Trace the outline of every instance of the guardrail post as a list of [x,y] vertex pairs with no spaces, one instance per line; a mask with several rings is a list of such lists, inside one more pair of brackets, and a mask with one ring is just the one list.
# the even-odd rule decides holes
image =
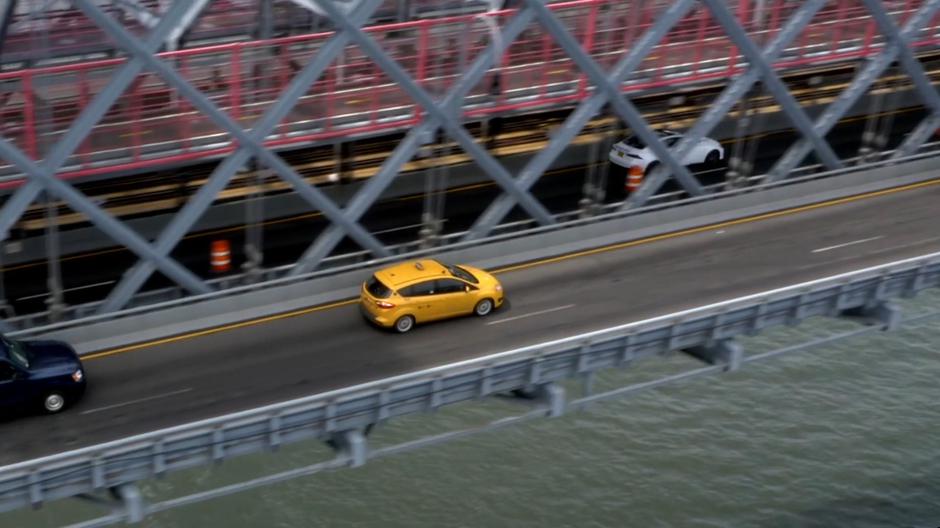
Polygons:
[[368,457],[368,448],[364,432],[354,429],[332,434],[328,443],[333,447],[343,456],[348,457],[350,466],[355,468],[364,465]]
[[538,400],[546,405],[548,409],[548,417],[561,417],[565,413],[566,407],[565,389],[561,386],[555,383],[549,383],[539,387],[538,392]]
[[723,364],[726,372],[739,370],[743,357],[743,348],[738,342],[731,340],[722,340],[711,346],[701,346],[691,347],[683,350],[688,354],[710,365]]

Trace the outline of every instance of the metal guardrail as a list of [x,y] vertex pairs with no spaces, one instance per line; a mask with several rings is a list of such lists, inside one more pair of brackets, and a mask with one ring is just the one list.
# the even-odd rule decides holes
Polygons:
[[362,432],[392,418],[522,389],[541,388],[551,414],[563,412],[564,394],[555,383],[679,349],[691,350],[711,364],[733,369],[746,360],[732,339],[741,335],[752,335],[769,327],[796,324],[809,317],[853,314],[880,319],[888,330],[897,325],[899,312],[886,302],[893,298],[914,296],[923,289],[940,287],[940,252],[881,265],[631,323],[307,397],[201,421],[11,465],[0,467],[0,512],[107,489],[172,472],[309,439],[359,439],[344,446],[348,453],[340,462],[356,466],[366,460]]
[[123,310],[105,314],[95,314],[103,300],[67,307],[60,316],[63,320],[52,322],[48,311],[4,319],[4,323],[15,330],[8,332],[12,337],[25,337],[178,307],[267,288],[287,285],[369,268],[404,259],[420,258],[445,250],[455,250],[633,216],[725,198],[790,186],[864,170],[872,170],[896,164],[915,161],[935,156],[940,149],[940,141],[923,145],[917,154],[892,160],[893,150],[877,153],[865,159],[851,158],[845,160],[846,168],[833,171],[818,172],[823,167],[817,164],[804,166],[796,170],[791,178],[771,183],[764,183],[765,175],[748,177],[746,186],[731,189],[726,182],[707,186],[705,195],[692,198],[682,191],[659,194],[650,199],[651,205],[630,209],[622,209],[623,202],[602,206],[594,215],[584,216],[580,210],[556,214],[557,224],[540,227],[531,219],[505,223],[495,228],[492,235],[482,239],[468,242],[462,240],[466,232],[457,232],[441,236],[435,246],[425,249],[419,240],[389,247],[392,257],[376,259],[366,250],[328,257],[324,262],[324,268],[294,277],[286,276],[294,265],[289,265],[259,270],[254,274],[239,274],[209,280],[208,283],[219,290],[206,294],[189,296],[179,287],[168,288],[141,293]]

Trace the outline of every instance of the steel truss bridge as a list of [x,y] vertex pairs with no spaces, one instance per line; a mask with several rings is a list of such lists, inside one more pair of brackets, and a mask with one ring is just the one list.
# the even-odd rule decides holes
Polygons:
[[[813,196],[828,192],[827,206],[912,192],[908,231],[883,236],[893,240],[924,231],[932,192],[940,98],[922,63],[940,45],[940,0],[725,0],[519,2],[457,11],[428,2],[262,1],[260,17],[242,3],[217,0],[161,2],[34,2],[7,1],[0,15],[0,179],[5,196],[0,212],[0,233],[5,240],[31,205],[70,208],[138,258],[102,300],[65,311],[54,294],[46,317],[8,318],[1,324],[14,335],[70,337],[89,359],[120,357],[123,352],[155,346],[178,347],[174,335],[250,326],[296,307],[290,316],[340,309],[366,268],[407,256],[440,252],[516,271],[539,259],[564,259],[574,251],[635,247],[641,240],[693,236],[749,218],[776,218],[798,201],[801,212],[823,207]],[[398,416],[509,392],[533,402],[533,411],[495,424],[499,427],[690,377],[719,372],[802,346],[747,357],[734,338],[814,316],[848,317],[874,325],[804,345],[811,346],[903,323],[892,300],[940,285],[940,262],[933,238],[859,254],[850,268],[816,265],[806,272],[752,277],[752,283],[696,296],[703,306],[682,307],[680,302],[630,310],[608,303],[601,312],[611,325],[541,340],[520,336],[516,348],[489,341],[472,350],[451,351],[430,332],[421,347],[440,351],[452,361],[422,358],[424,368],[391,366],[313,396],[267,387],[280,400],[240,400],[239,408],[189,409],[170,423],[158,417],[60,454],[48,447],[0,463],[0,512],[75,496],[111,503],[98,495],[110,494],[123,508],[84,526],[133,521],[165,509],[331,468],[363,464],[366,460],[462,436],[460,432],[370,451],[365,438],[373,426]],[[184,265],[173,251],[240,172],[251,164],[262,167],[331,223],[291,265],[213,279]],[[501,190],[466,230],[440,240],[433,248],[385,244],[361,219],[395,183],[403,167],[443,135]],[[661,162],[626,199],[583,218],[550,212],[532,189],[598,115],[613,119],[649,145]],[[710,185],[679,160],[731,113],[746,123],[755,92],[771,97],[797,136],[766,172]],[[166,473],[310,438],[328,441],[339,453],[334,460],[230,487],[147,506],[135,482]],[[80,184],[93,178],[116,178],[216,159],[211,175],[153,237],[145,236],[81,191]],[[910,81],[923,114],[890,150],[867,137],[875,156],[842,156],[829,134],[845,115],[872,96],[876,84],[891,68]],[[285,152],[393,133],[403,135],[378,170],[340,205],[286,161]],[[569,112],[542,148],[511,172],[470,129],[470,125],[547,110]],[[633,101],[652,92],[677,93],[720,79],[728,81],[675,145],[664,145]],[[709,364],[672,377],[601,393],[591,390],[593,372],[681,349]],[[810,113],[780,78],[792,71],[825,70],[853,66],[852,78],[822,111]],[[568,398],[562,381],[584,378],[584,395]],[[144,288],[156,273],[177,285],[167,292]],[[283,14],[299,8],[310,15],[298,28]],[[202,360],[219,360],[228,345],[219,341]],[[346,238],[362,247],[355,255],[336,252]],[[58,234],[50,213],[50,267]],[[68,35],[42,36],[58,23],[70,28]],[[530,220],[507,221],[513,211],[522,211]],[[731,172],[739,169],[736,150],[728,159]],[[357,344],[374,350],[375,335]],[[296,297],[265,298],[292,289]]]

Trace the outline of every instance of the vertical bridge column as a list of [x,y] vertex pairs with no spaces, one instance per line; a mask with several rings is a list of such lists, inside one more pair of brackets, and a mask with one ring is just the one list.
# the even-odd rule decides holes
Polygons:
[[743,358],[743,348],[738,342],[728,339],[719,341],[713,345],[693,347],[683,350],[688,354],[710,365],[724,365],[725,372],[735,371],[739,369]]

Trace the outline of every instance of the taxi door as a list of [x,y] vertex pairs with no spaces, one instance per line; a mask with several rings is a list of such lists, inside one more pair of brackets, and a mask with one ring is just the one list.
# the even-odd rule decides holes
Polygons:
[[435,299],[434,303],[441,317],[453,317],[468,314],[472,312],[476,301],[476,297],[472,291],[467,291],[468,285],[461,281],[454,279],[437,279],[435,287]]
[[400,296],[407,300],[407,306],[408,310],[415,318],[419,322],[433,321],[442,317],[440,304],[437,301],[435,280],[428,280],[407,287],[402,289],[398,292]]

